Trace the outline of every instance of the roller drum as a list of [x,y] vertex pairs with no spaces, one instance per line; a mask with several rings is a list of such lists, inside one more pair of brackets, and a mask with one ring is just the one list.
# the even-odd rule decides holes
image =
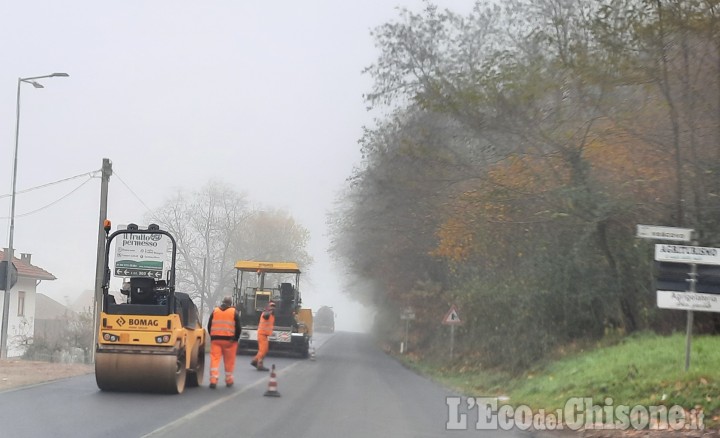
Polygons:
[[186,377],[185,358],[181,356],[153,354],[97,352],[95,358],[95,372],[97,385],[101,390],[110,391],[134,391],[172,393],[178,394],[183,392],[185,385]]

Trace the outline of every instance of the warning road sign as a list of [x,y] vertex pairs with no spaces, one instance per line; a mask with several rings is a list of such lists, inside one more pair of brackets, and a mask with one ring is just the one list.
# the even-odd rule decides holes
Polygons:
[[457,309],[455,305],[452,305],[450,309],[446,314],[444,318],[442,324],[447,325],[459,325],[463,323],[459,317]]

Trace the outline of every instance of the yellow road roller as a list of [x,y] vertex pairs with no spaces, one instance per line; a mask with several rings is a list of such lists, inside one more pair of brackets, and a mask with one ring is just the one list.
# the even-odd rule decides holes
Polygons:
[[[106,241],[102,303],[95,355],[95,373],[97,385],[102,391],[124,391],[182,393],[185,387],[203,385],[206,332],[202,326],[196,306],[187,294],[175,291],[176,242],[172,235],[153,224],[142,230],[134,223],[109,235],[110,223],[105,221]],[[111,276],[122,278],[120,303],[110,291]],[[111,246],[115,242],[114,267],[110,267]],[[169,260],[169,269],[164,269]]]

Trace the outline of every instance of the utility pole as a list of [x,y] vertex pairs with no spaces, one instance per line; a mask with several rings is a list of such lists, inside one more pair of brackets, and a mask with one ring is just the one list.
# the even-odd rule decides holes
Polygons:
[[98,236],[94,295],[93,318],[94,323],[93,342],[91,349],[91,362],[94,363],[95,359],[95,349],[99,327],[99,317],[102,310],[102,286],[104,278],[104,265],[106,236],[104,228],[105,221],[107,218],[107,205],[109,180],[112,173],[112,164],[110,160],[104,157],[102,167],[100,202],[100,208],[98,230]]
[[201,322],[203,319],[203,313],[205,301],[206,293],[206,262],[207,258],[205,257],[203,260],[202,282],[201,291],[201,296],[200,315],[199,315]]

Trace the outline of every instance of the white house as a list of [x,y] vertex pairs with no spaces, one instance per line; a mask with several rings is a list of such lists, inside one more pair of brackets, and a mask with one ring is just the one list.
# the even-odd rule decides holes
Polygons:
[[[19,259],[13,256],[13,261],[18,273],[17,283],[11,288],[9,302],[8,325],[8,357],[21,357],[34,334],[36,298],[37,289],[43,280],[56,280],[55,276],[41,268],[31,264],[31,254],[21,253]],[[0,309],[4,306],[4,293],[0,293]],[[6,248],[0,254],[0,261],[5,260]],[[0,311],[0,322],[2,319],[2,312]]]

